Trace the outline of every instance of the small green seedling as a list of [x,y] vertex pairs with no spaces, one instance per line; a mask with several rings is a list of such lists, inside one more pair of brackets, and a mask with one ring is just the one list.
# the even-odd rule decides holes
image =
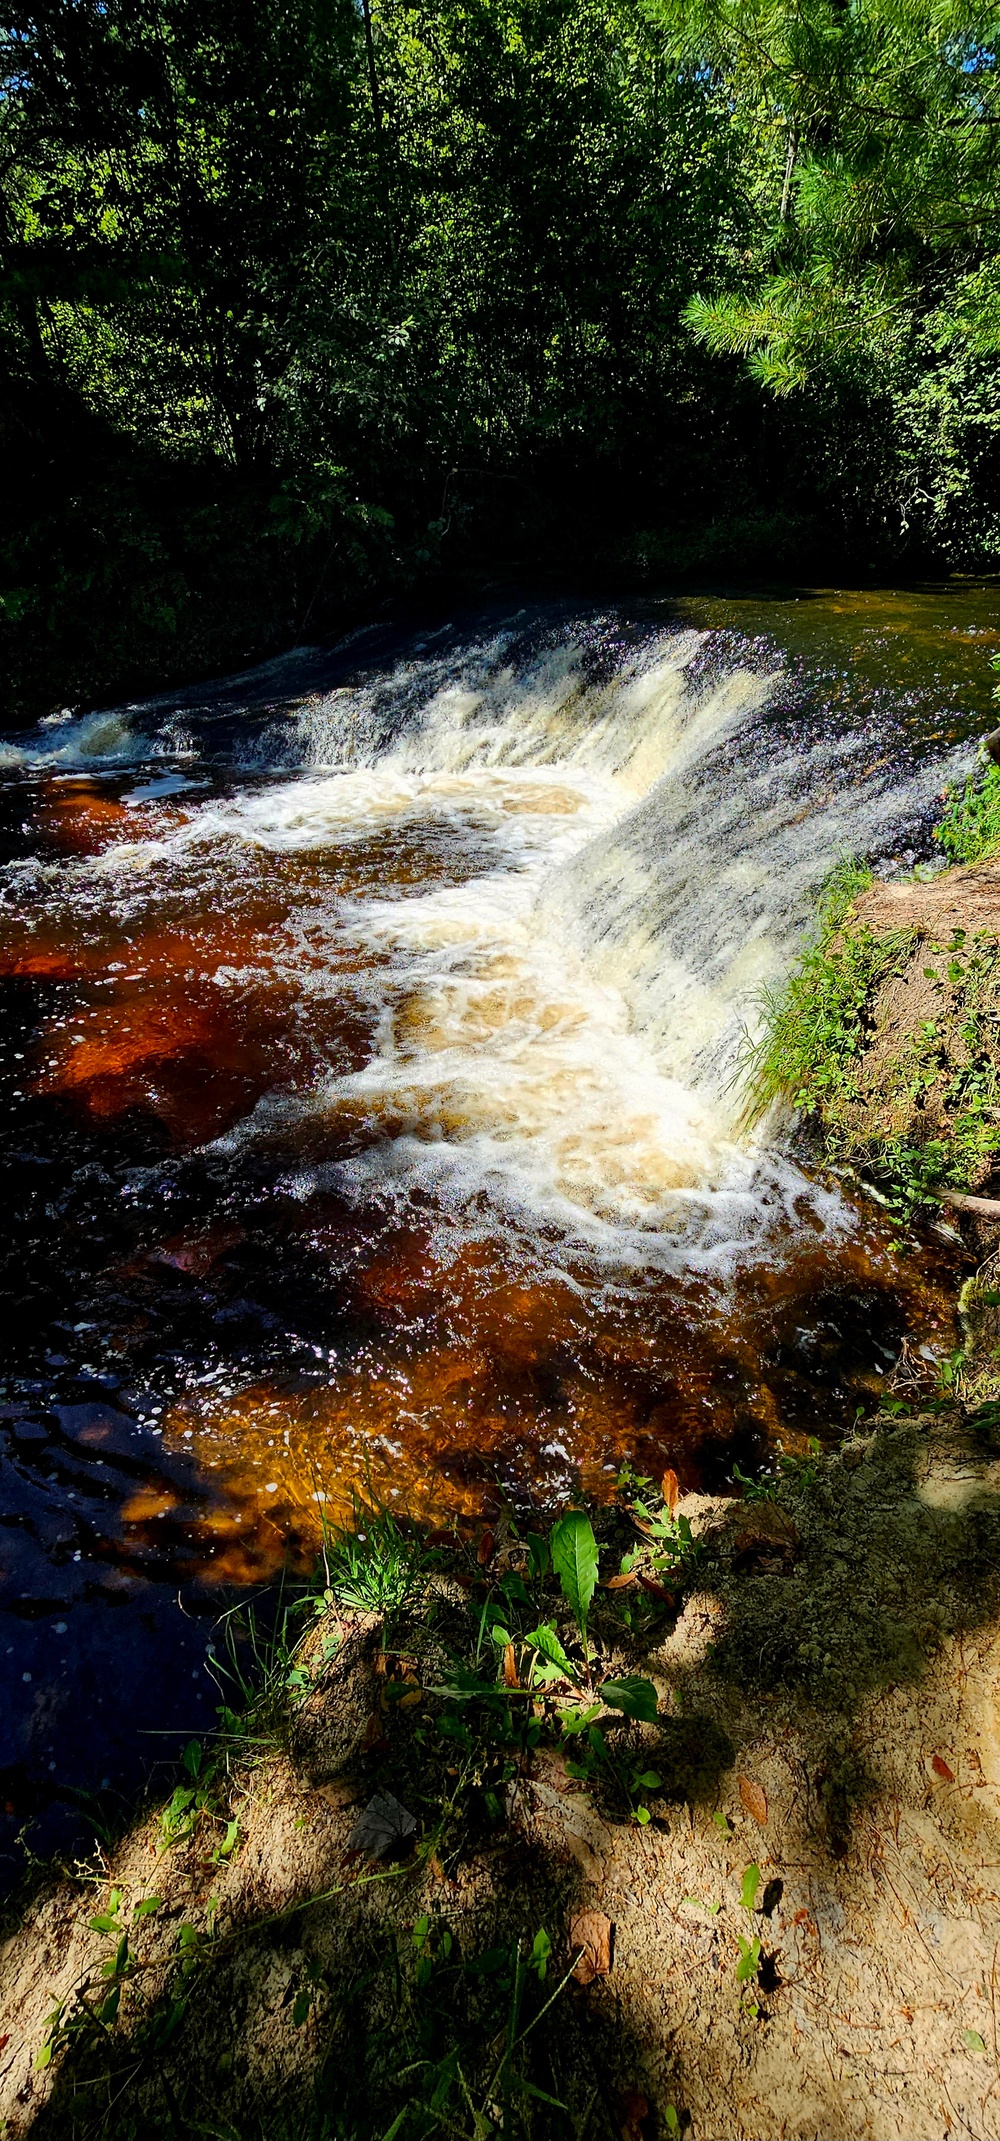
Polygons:
[[760,1965],[761,1941],[757,1936],[749,1941],[738,1935],[739,1958],[736,1971],[737,1983],[744,1983],[756,1977]]
[[108,1910],[89,1920],[89,1928],[94,1931],[121,1935],[122,1929],[119,1914],[123,1893],[115,1887],[110,1893]]
[[743,1908],[751,1912],[755,1909],[757,1895],[761,1880],[761,1872],[759,1866],[755,1863],[751,1863],[745,1870],[742,1881],[740,1897],[740,1903]]

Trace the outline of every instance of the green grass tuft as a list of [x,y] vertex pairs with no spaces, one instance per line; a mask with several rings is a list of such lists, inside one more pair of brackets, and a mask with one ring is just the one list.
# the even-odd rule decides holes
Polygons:
[[962,785],[953,785],[946,793],[946,806],[943,817],[934,830],[934,837],[952,864],[972,864],[1000,852],[1000,766],[984,757],[979,769]]
[[404,1531],[390,1511],[381,1508],[356,1507],[354,1529],[333,1531],[324,1545],[328,1587],[340,1604],[365,1613],[397,1614],[413,1601],[424,1585],[434,1559],[417,1536]]
[[752,1128],[776,1100],[783,1099],[800,1111],[815,1112],[842,1081],[846,1066],[860,1053],[866,1034],[865,1012],[874,986],[898,954],[899,940],[878,941],[867,931],[840,936],[854,902],[872,884],[872,870],[848,857],[836,868],[821,891],[815,936],[801,956],[798,967],[781,990],[764,990],[761,1002],[765,1028],[759,1040],[747,1043],[740,1065],[747,1078],[747,1096],[743,1113],[744,1127]]

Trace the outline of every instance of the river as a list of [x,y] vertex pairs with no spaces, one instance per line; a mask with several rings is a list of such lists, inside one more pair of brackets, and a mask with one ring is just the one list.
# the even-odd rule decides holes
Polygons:
[[878,1208],[812,1171],[789,1122],[742,1132],[742,1066],[765,991],[789,970],[826,874],[848,852],[893,870],[927,859],[938,796],[993,721],[989,657],[1000,645],[1000,596],[994,586],[951,584],[908,591],[799,590],[597,603],[504,599],[415,627],[383,623],[226,680],[103,712],[60,715],[0,742],[5,1355],[0,1410],[0,1646],[6,1882],[33,1850],[72,1840],[84,1810],[104,1822],[150,1767],[211,1723],[220,1694],[204,1663],[212,1622],[235,1592],[314,1552],[322,1514],[337,1520],[359,1489],[435,1522],[607,1493],[622,1462],[712,1488],[814,1434],[827,1443],[874,1403],[903,1341],[946,1353],[959,1248],[946,1228],[904,1256]]

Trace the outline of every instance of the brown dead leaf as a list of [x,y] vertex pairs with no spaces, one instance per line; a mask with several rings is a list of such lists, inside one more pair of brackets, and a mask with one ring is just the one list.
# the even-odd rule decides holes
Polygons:
[[738,1788],[741,1801],[745,1809],[760,1826],[765,1826],[768,1818],[768,1806],[765,1792],[758,1782],[741,1775],[738,1778]]
[[931,1767],[936,1776],[947,1782],[951,1783],[955,1781],[954,1773],[944,1759],[936,1753],[931,1757]]
[[613,1928],[610,1920],[603,1912],[585,1909],[574,1916],[570,1929],[570,1943],[573,1950],[582,1950],[572,1972],[573,1978],[582,1985],[587,1985],[610,1972],[612,1965]]
[[650,2115],[649,2101],[640,2091],[626,2087],[618,2095],[616,2105],[622,2141],[645,2141],[644,2126]]
[[317,1786],[317,1793],[335,1810],[348,1807],[356,1803],[360,1795],[361,1788],[354,1781],[344,1778],[338,1778]]
[[673,1517],[679,1498],[679,1482],[674,1469],[669,1469],[664,1473],[661,1483],[661,1490],[664,1502],[671,1517]]
[[407,1680],[407,1691],[399,1697],[396,1707],[400,1709],[411,1708],[419,1704],[423,1697],[423,1688],[417,1683],[410,1684]]
[[491,1529],[485,1526],[480,1534],[477,1551],[477,1560],[480,1568],[484,1568],[492,1558],[495,1550],[495,1536]]
[[517,1670],[515,1651],[512,1643],[508,1643],[504,1648],[503,1663],[504,1681],[506,1686],[511,1689],[517,1689],[519,1685]]
[[655,1578],[641,1572],[638,1576],[638,1582],[641,1588],[650,1596],[659,1602],[671,1606],[675,1604],[675,1595]]
[[637,1585],[639,1580],[635,1571],[626,1571],[604,1580],[603,1587],[609,1590],[616,1590]]
[[384,1734],[381,1715],[374,1711],[369,1717],[361,1742],[362,1750],[367,1753],[388,1751],[389,1743]]
[[386,1792],[374,1795],[356,1821],[348,1840],[348,1849],[361,1853],[367,1859],[400,1859],[410,1852],[418,1825],[415,1817],[393,1794]]
[[437,1853],[433,1851],[429,1854],[427,1862],[428,1870],[435,1881],[442,1884],[446,1878],[443,1866]]

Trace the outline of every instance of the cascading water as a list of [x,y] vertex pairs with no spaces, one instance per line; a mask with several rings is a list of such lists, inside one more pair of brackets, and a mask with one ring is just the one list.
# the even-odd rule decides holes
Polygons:
[[[598,1494],[624,1458],[707,1483],[805,1433],[833,1434],[884,1372],[904,1331],[922,1343],[943,1317],[932,1251],[902,1267],[879,1217],[810,1176],[786,1123],[743,1134],[739,1061],[764,988],[787,972],[828,871],[846,852],[899,857],[923,841],[941,783],[971,757],[931,701],[845,702],[840,688],[794,689],[777,643],[709,632],[695,622],[561,611],[388,644],[376,634],[135,708],[54,720],[3,747],[11,855],[5,874],[9,1178],[26,1218],[5,1282],[16,1309],[6,1411],[5,1506],[25,1512],[0,1608],[16,1599],[24,1760],[59,1768],[59,1730],[32,1694],[55,1628],[93,1665],[107,1641],[106,1604],[134,1600],[126,1681],[161,1663],[178,1583],[194,1612],[209,1610],[221,1584],[266,1574],[361,1482],[418,1514],[489,1507],[498,1493],[556,1503],[579,1482]],[[199,1679],[171,1697],[192,1730],[211,1692]]]
[[[364,1158],[339,1163],[342,1186],[378,1183],[398,1197],[422,1185],[454,1213],[479,1192],[619,1259],[695,1269],[709,1256],[718,1268],[761,1241],[775,1198],[788,1213],[805,1197],[832,1230],[848,1223],[843,1209],[777,1154],[739,1139],[739,1057],[763,987],[786,971],[822,881],[843,853],[891,848],[919,821],[942,781],[940,762],[901,774],[862,737],[801,739],[767,725],[775,675],[739,667],[720,678],[689,680],[705,634],[657,635],[620,654],[611,675],[589,679],[582,647],[567,639],[518,670],[500,643],[401,667],[380,689],[340,689],[299,716],[295,745],[310,773],[199,808],[161,842],[108,851],[105,873],[175,871],[182,857],[249,843],[287,854],[338,848],[369,833],[433,828],[456,851],[486,839],[490,861],[459,884],[408,883],[401,895],[341,901],[329,922],[357,960],[356,979],[335,962],[336,987],[379,999],[374,1045],[365,1066],[291,1094],[267,1095],[227,1139],[229,1150],[311,1113],[364,1142]],[[290,752],[286,734],[264,735],[279,760]]]

